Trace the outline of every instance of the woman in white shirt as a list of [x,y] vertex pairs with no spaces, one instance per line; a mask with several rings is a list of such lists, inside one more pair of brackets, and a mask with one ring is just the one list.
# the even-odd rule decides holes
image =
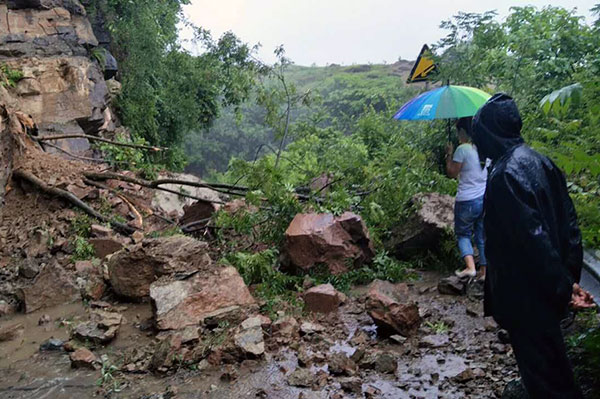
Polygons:
[[448,143],[446,157],[446,169],[449,177],[458,178],[459,182],[455,203],[455,231],[461,256],[465,263],[465,269],[454,273],[459,277],[475,277],[477,273],[475,263],[473,246],[471,241],[472,237],[479,252],[479,262],[481,269],[481,275],[484,279],[487,262],[485,257],[483,221],[483,201],[486,187],[487,175],[487,169],[480,161],[477,150],[471,142],[470,134],[472,118],[460,118],[456,125],[458,133],[459,145],[454,153],[452,144]]

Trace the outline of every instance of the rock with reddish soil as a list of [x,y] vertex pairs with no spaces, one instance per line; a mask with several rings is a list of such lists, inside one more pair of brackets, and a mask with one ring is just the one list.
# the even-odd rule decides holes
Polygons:
[[112,287],[116,294],[135,300],[140,300],[149,295],[151,284],[160,277],[177,273],[185,274],[208,269],[212,262],[208,254],[208,245],[204,242],[189,237],[177,235],[176,236],[145,240],[113,255],[108,262],[109,279]]
[[191,204],[187,205],[183,207],[184,214],[180,220],[180,225],[184,226],[193,223],[197,223],[198,227],[199,226],[205,225],[215,212],[219,210],[219,205],[212,202],[206,201],[197,201]]
[[181,280],[162,279],[155,282],[150,286],[150,296],[152,300],[157,327],[162,330],[181,329],[187,326],[198,325],[218,310],[234,306],[253,306],[255,302],[243,280],[235,268],[215,266],[211,269],[200,272],[187,279]]
[[289,268],[298,268],[304,271],[308,271],[320,264],[325,264],[332,274],[339,274],[348,271],[348,264],[356,267],[370,261],[374,255],[373,247],[368,235],[368,231],[360,216],[350,212],[346,212],[340,216],[335,217],[331,214],[319,214],[315,213],[297,214],[292,221],[285,233],[285,239],[283,259],[283,265]]
[[94,237],[101,238],[110,237],[114,235],[114,231],[110,228],[105,226],[96,224],[92,224],[91,227],[91,235]]
[[82,341],[88,341],[97,344],[106,344],[115,338],[122,322],[122,317],[119,313],[100,310],[95,310],[90,313],[90,321],[78,325],[72,332],[72,337],[73,337]]
[[109,255],[113,254],[119,251],[123,248],[123,244],[118,240],[114,238],[104,237],[106,238],[93,238],[89,239],[89,243],[91,244],[94,249],[96,257],[100,259],[105,259]]
[[378,328],[378,336],[387,337],[398,333],[404,336],[410,335],[416,331],[421,323],[421,319],[418,306],[414,303],[409,302],[408,297],[408,288],[403,284],[395,285],[377,280],[370,285],[367,295],[366,306],[368,313],[374,321]]
[[55,306],[76,301],[81,299],[80,293],[78,288],[71,280],[69,276],[64,269],[57,264],[52,263],[45,266],[35,279],[31,285],[23,288],[20,291],[25,307],[25,312],[30,313],[43,308]]
[[341,303],[341,297],[339,292],[330,284],[324,284],[308,289],[303,296],[304,302],[307,310],[311,312],[325,313],[336,312]]
[[78,348],[69,355],[70,360],[72,368],[86,368],[94,370],[97,368],[97,364],[98,360],[96,356],[89,349],[85,348]]
[[412,201],[415,211],[408,221],[399,225],[392,230],[391,238],[385,243],[385,247],[396,256],[404,258],[424,250],[434,250],[439,247],[440,241],[445,233],[452,230],[454,226],[454,198],[450,196],[432,192],[434,193],[421,193],[414,196]]

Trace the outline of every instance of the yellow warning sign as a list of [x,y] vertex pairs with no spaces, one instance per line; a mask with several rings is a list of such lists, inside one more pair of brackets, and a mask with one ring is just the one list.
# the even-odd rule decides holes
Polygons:
[[431,52],[426,44],[422,48],[422,49],[419,55],[407,80],[407,83],[412,83],[426,81],[431,73],[437,69],[436,65],[432,59]]

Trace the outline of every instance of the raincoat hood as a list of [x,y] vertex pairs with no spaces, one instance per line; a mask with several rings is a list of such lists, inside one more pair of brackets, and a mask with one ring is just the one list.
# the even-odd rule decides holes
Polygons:
[[478,111],[473,120],[473,141],[477,148],[481,159],[488,158],[495,162],[512,148],[524,142],[521,136],[522,120],[515,102],[511,97],[503,93],[499,93],[491,97]]

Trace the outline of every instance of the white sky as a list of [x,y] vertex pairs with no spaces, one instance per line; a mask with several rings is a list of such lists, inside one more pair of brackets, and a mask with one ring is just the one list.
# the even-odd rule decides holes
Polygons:
[[[550,1],[483,0],[272,0],[193,0],[184,9],[185,16],[196,25],[210,30],[215,38],[231,29],[242,41],[252,44],[261,43],[262,47],[258,54],[259,58],[268,63],[274,62],[273,49],[283,43],[288,56],[298,65],[325,65],[331,63],[341,64],[393,62],[400,58],[414,60],[423,44],[435,42],[446,34],[438,27],[440,22],[461,11],[470,12],[482,12],[496,9],[503,19],[511,6],[533,5],[539,7],[549,5]],[[556,0],[551,4],[569,9],[577,8],[578,14],[586,17],[589,23],[592,19],[589,11],[599,0]],[[182,31],[182,39],[189,38],[189,32]]]

